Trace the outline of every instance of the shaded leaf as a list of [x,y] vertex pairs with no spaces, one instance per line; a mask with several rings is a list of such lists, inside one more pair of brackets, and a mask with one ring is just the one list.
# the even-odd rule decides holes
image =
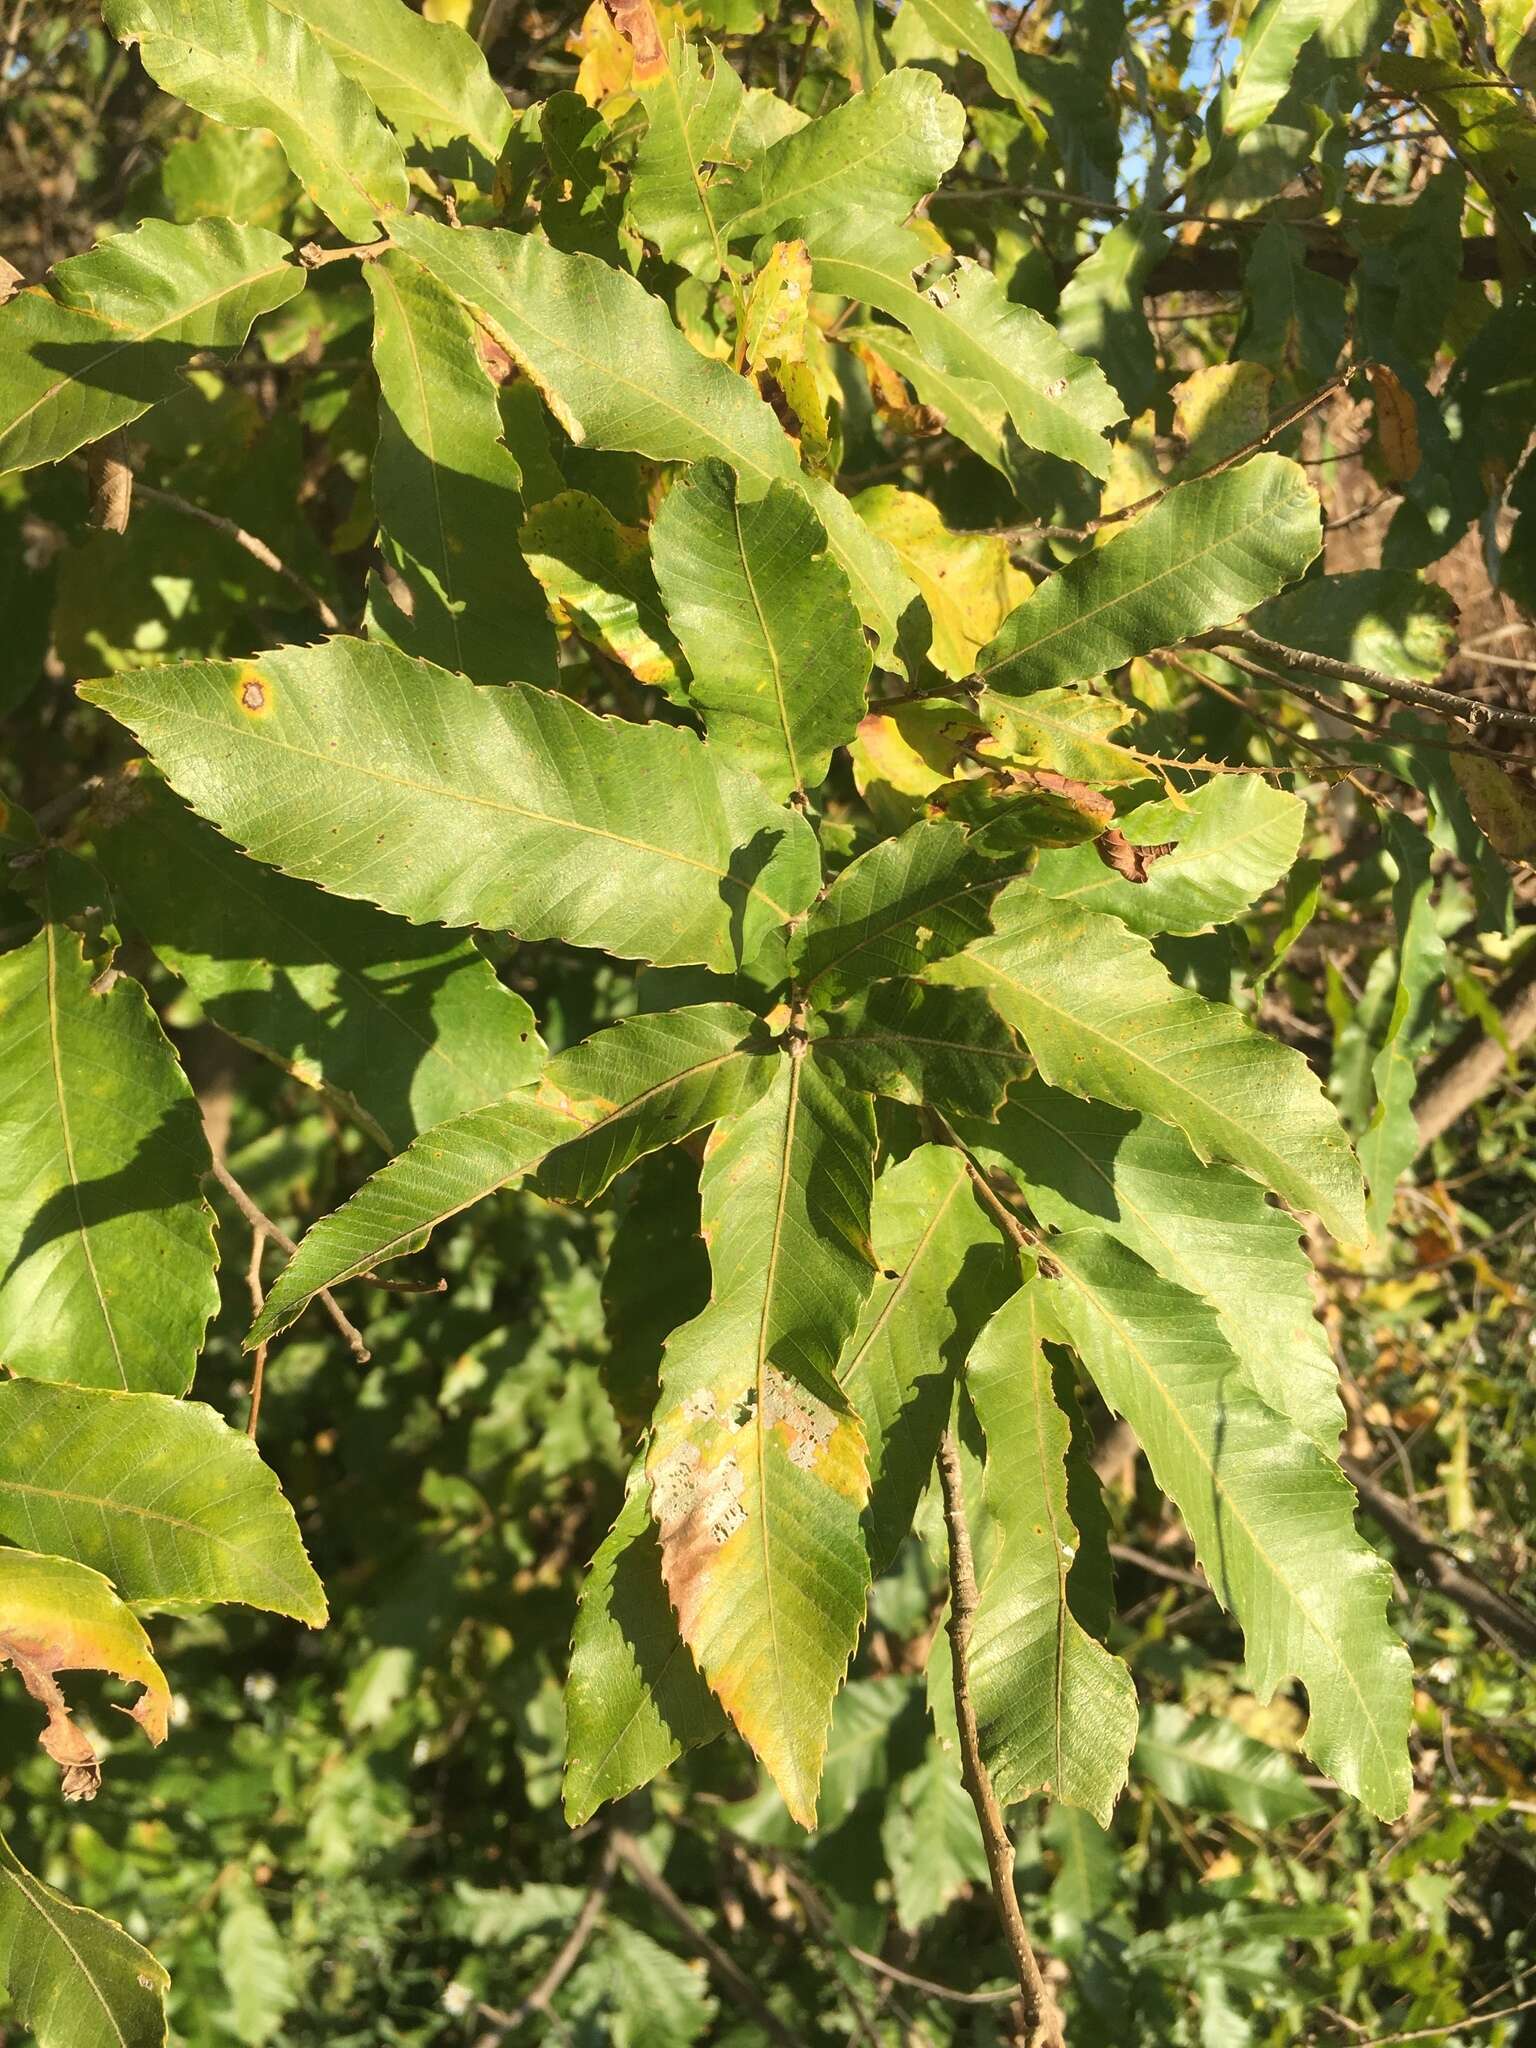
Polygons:
[[795,947],[795,971],[807,989],[818,989],[821,1002],[833,1000],[877,980],[909,972],[960,948],[990,928],[990,904],[1019,862],[990,858],[957,824],[935,819],[881,842],[845,868],[804,920]]
[[825,779],[833,750],[852,739],[863,712],[870,657],[845,575],[826,550],[826,533],[801,493],[778,483],[758,500],[743,502],[735,475],[721,463],[699,465],[669,493],[651,531],[655,577],[692,674],[687,697],[703,717],[713,747],[753,773],[779,799],[813,790]]
[[282,239],[263,230],[214,219],[182,226],[151,220],[55,267],[46,285],[19,292],[0,311],[0,471],[52,462],[133,422],[152,405],[182,389],[179,371],[202,348],[238,348],[256,316],[288,301],[304,287],[305,274]]
[[73,1905],[26,1870],[0,1836],[0,1985],[8,1994],[16,2019],[34,2033],[38,2048],[163,2048],[166,2038],[164,1999],[170,1981],[164,1969],[150,1954],[109,1920]]
[[1031,1063],[982,990],[928,987],[906,979],[875,984],[829,1021],[828,1034],[817,1041],[820,1055],[833,1061],[850,1085],[866,1092],[956,1115],[990,1118],[1001,1104],[1010,1082],[1024,1077]]
[[915,1933],[925,1927],[966,1890],[986,1883],[989,1869],[975,1811],[961,1779],[956,1759],[935,1741],[930,1741],[921,1765],[902,1780],[881,1824],[881,1845],[891,1873],[897,1919],[903,1927]]
[[964,1158],[952,1145],[924,1145],[882,1173],[875,1186],[871,1230],[878,1273],[838,1367],[837,1380],[860,1414],[866,1436],[870,1486],[865,1522],[873,1572],[885,1570],[908,1531],[950,1411],[955,1370],[1010,1278],[995,1231],[972,1196]]
[[1379,1239],[1389,1226],[1398,1179],[1415,1158],[1421,1143],[1413,1111],[1417,1065],[1433,1033],[1439,988],[1446,973],[1447,952],[1436,923],[1435,895],[1430,868],[1431,845],[1425,835],[1407,819],[1390,813],[1384,822],[1383,838],[1397,870],[1392,897],[1392,917],[1398,939],[1397,985],[1381,1043],[1371,1068],[1376,1100],[1371,1120],[1360,1140],[1360,1157],[1370,1188],[1368,1219],[1372,1234]]
[[255,1344],[291,1322],[315,1293],[421,1247],[436,1225],[543,1164],[540,1191],[555,1200],[590,1201],[642,1154],[683,1138],[753,1099],[771,1080],[774,1061],[765,1056],[752,1014],[728,1003],[628,1018],[551,1060],[538,1084],[510,1100],[437,1125],[371,1178],[344,1205],[312,1227],[273,1286],[246,1344]]
[[680,1637],[662,1578],[658,1535],[649,1510],[649,1481],[637,1470],[615,1524],[598,1549],[582,1588],[572,1642],[566,1701],[565,1815],[571,1826],[582,1825],[598,1807],[645,1785],[684,1751],[714,1738],[727,1723]]
[[970,1662],[972,1690],[984,1762],[1005,1807],[1035,1792],[1089,1810],[1106,1827],[1126,1775],[1137,1723],[1135,1690],[1128,1669],[1085,1630],[1068,1603],[1068,1577],[1079,1539],[1069,1512],[1066,1471],[1071,1428],[1053,1396],[1051,1367],[1041,1340],[1056,1333],[1039,1280],[1031,1280],[996,1312],[976,1341],[965,1367],[965,1384],[986,1440],[981,1503],[998,1536],[973,1619]]
[[1288,1755],[1245,1734],[1235,1723],[1217,1715],[1192,1716],[1171,1703],[1148,1707],[1143,1717],[1133,1759],[1135,1769],[1177,1807],[1225,1818],[1229,1816],[1261,1830],[1275,1829],[1320,1810],[1322,1803],[1303,1781]]
[[379,384],[379,438],[371,474],[372,500],[380,523],[380,548],[391,573],[370,580],[372,628],[401,649],[485,683],[555,680],[556,644],[543,596],[513,540],[523,517],[519,465],[504,444],[496,393],[477,345],[477,330],[457,298],[411,259],[393,249],[363,267],[374,308],[372,357]]
[[643,530],[622,525],[598,499],[580,491],[562,492],[534,506],[524,521],[518,541],[531,571],[543,586],[547,598],[582,640],[624,665],[640,682],[657,687],[676,702],[686,702],[686,664],[672,636],[651,565],[649,540]]
[[50,923],[31,942],[0,957],[0,1148],[9,1164],[0,1188],[0,1356],[17,1376],[136,1391],[185,1392],[216,1300],[212,1217],[200,1191],[210,1161],[194,1096],[139,984],[123,976],[100,989],[76,932]]

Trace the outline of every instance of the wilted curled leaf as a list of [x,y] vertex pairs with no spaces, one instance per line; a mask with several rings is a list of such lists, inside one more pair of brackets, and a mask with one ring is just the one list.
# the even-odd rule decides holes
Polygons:
[[1103,864],[1133,884],[1143,885],[1147,882],[1152,865],[1174,851],[1178,842],[1173,840],[1147,845],[1132,843],[1118,827],[1111,827],[1099,835],[1093,842],[1096,853]]
[[656,19],[649,0],[606,0],[608,12],[620,33],[630,44],[633,52],[633,80],[636,86],[642,86],[661,76],[666,68],[666,59]]
[[1384,463],[1391,480],[1401,483],[1412,479],[1420,465],[1421,455],[1414,398],[1395,372],[1380,363],[1371,366],[1368,372],[1375,408],[1378,437]]
[[47,1723],[39,1739],[42,1749],[61,1767],[63,1797],[73,1801],[93,1798],[101,1783],[101,1763],[89,1738],[74,1722],[56,1674],[79,1670],[102,1670],[144,1689],[128,1712],[156,1746],[165,1740],[171,1697],[144,1630],[104,1576],[70,1560],[6,1548],[0,1552],[0,1668],[11,1663],[31,1697],[46,1709]]

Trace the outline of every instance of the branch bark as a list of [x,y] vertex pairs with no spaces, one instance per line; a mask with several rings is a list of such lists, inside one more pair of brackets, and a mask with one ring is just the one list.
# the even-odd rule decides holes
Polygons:
[[953,1688],[960,1742],[963,1778],[981,1829],[999,1921],[1015,1964],[1023,2007],[1027,2048],[1065,2048],[1061,2014],[1040,1971],[1020,1909],[1014,1879],[1014,1851],[992,1781],[983,1760],[969,1680],[969,1644],[978,1595],[969,1530],[966,1520],[958,1448],[952,1432],[946,1429],[939,1444],[938,1463],[949,1549]]

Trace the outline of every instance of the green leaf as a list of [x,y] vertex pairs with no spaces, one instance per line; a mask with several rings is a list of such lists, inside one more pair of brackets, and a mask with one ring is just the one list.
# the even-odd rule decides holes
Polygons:
[[430,1125],[502,1098],[535,1078],[545,1054],[528,1003],[500,984],[490,963],[464,938],[418,927],[289,878],[248,859],[184,807],[157,779],[146,773],[112,809],[112,823],[98,838],[99,853],[139,931],[164,964],[184,979],[209,1019],[236,1038],[263,1051],[297,1077],[337,1095],[393,1150]]
[[246,1344],[262,1341],[292,1321],[315,1293],[419,1248],[436,1225],[543,1164],[540,1192],[563,1201],[594,1201],[617,1175],[646,1152],[683,1138],[753,1099],[770,1081],[774,1063],[763,1051],[752,1014],[728,1003],[628,1018],[551,1060],[537,1085],[505,1102],[438,1124],[372,1177],[343,1206],[312,1227],[274,1285]]
[[610,1914],[570,1981],[570,2002],[587,2037],[611,2043],[613,2048],[690,2048],[711,2025],[718,2010],[702,1971],[636,1926]]
[[565,1816],[572,1826],[582,1825],[599,1806],[644,1786],[686,1750],[713,1739],[727,1723],[680,1637],[661,1576],[659,1541],[651,1516],[644,1472],[636,1472],[617,1520],[598,1550],[582,1588],[572,1644],[566,1695]]
[[227,2024],[245,2048],[262,2048],[279,2035],[285,2017],[298,2000],[287,1946],[272,1920],[252,1879],[242,1870],[223,1888],[218,1943],[219,1972],[230,2001]]
[[701,355],[674,325],[663,304],[634,279],[584,254],[560,252],[534,237],[484,229],[447,229],[416,215],[391,225],[392,238],[472,307],[532,380],[573,440],[598,448],[623,449],[666,462],[725,461],[757,496],[778,480],[805,491],[826,530],[829,549],[847,574],[862,617],[887,649],[894,647],[896,619],[915,593],[891,551],[870,534],[846,500],[828,482],[801,475],[793,444],[755,388],[722,362]]
[[833,1061],[850,1085],[865,1092],[955,1115],[991,1118],[1010,1085],[1029,1071],[1029,1060],[982,990],[928,987],[910,980],[877,983],[829,1021],[828,1034],[817,1041],[819,1053]]
[[143,1689],[128,1712],[154,1746],[166,1740],[172,1703],[169,1689],[142,1626],[103,1575],[72,1560],[19,1549],[0,1548],[0,1672],[9,1664],[25,1690],[47,1715],[38,1743],[61,1769],[63,1797],[68,1801],[93,1799],[101,1781],[100,1761],[90,1738],[74,1722],[56,1675],[99,1670]]
[[469,34],[451,22],[427,20],[399,0],[271,0],[272,7],[308,28],[347,77],[354,81],[397,130],[438,147],[465,137],[493,165],[502,153],[513,123],[506,97],[493,79],[481,48]]
[[1328,0],[1259,0],[1244,29],[1241,53],[1230,80],[1223,85],[1218,109],[1225,132],[1238,135],[1261,125],[1286,96],[1302,45],[1321,27],[1330,10]]
[[124,43],[137,47],[146,71],[166,91],[227,125],[269,129],[278,137],[292,169],[316,204],[345,236],[360,241],[373,237],[378,220],[404,210],[409,194],[400,144],[379,119],[367,94],[337,63],[326,42],[301,19],[267,0],[102,0],[107,27]]
[[517,686],[482,689],[384,646],[339,639],[315,647],[281,649],[247,664],[195,662],[89,684],[81,693],[129,725],[185,800],[260,860],[414,920],[513,928],[522,938],[554,937],[664,964],[697,961],[729,972],[807,904],[817,885],[817,849],[810,827],[679,729],[599,718],[560,696]]
[[1314,1309],[1311,1268],[1293,1219],[1267,1201],[1259,1185],[1231,1167],[1204,1163],[1179,1133],[1154,1115],[1137,1116],[1059,1091],[1036,1077],[1016,1087],[994,1126],[967,1122],[961,1134],[986,1162],[999,1164],[1016,1179],[1038,1220],[1055,1229],[1097,1228],[1116,1238],[1164,1277],[1208,1302],[1255,1392],[1333,1456],[1343,1423],[1337,1367]]
[[1001,397],[989,380],[957,374],[934,364],[907,332],[887,325],[850,326],[841,333],[843,342],[872,350],[911,385],[919,402],[941,418],[946,431],[970,448],[1020,490],[1027,488],[1027,460]]
[[1158,1483],[1180,1509],[1215,1594],[1243,1626],[1249,1678],[1261,1699],[1291,1676],[1305,1683],[1310,1711],[1306,1748],[1322,1768],[1383,1819],[1402,1813],[1410,1791],[1407,1739],[1412,1687],[1408,1656],[1386,1623],[1389,1571],[1354,1529],[1352,1489],[1340,1471],[1313,1443],[1251,1393],[1210,1309],[1097,1231],[1074,1231],[1051,1239],[1050,1251],[1061,1277],[1050,1284],[1050,1305],[1107,1400],[1133,1427]]
[[170,1979],[160,1963],[112,1922],[72,1904],[25,1869],[0,1836],[0,1987],[7,1992],[15,2019],[33,2033],[38,2048],[164,2048],[166,2029],[164,2000]]
[[882,841],[843,870],[805,919],[794,950],[795,970],[803,986],[825,1004],[877,980],[917,971],[989,930],[991,902],[1022,861],[990,858],[961,828],[947,820],[924,821],[894,838]]
[[712,746],[758,777],[775,797],[804,796],[823,782],[834,750],[852,739],[864,711],[870,656],[844,573],[826,551],[827,534],[803,495],[778,483],[754,502],[742,500],[737,478],[723,463],[700,464],[669,493],[651,529],[655,578],[692,673],[687,697],[704,719]]
[[109,1576],[125,1601],[183,1613],[228,1601],[290,1615],[317,1628],[326,1621],[325,1595],[304,1551],[292,1510],[250,1438],[226,1426],[212,1408],[155,1394],[117,1393],[20,1381],[0,1386],[0,1535],[69,1559]]
[[542,593],[517,548],[506,538],[523,520],[520,467],[503,442],[496,393],[479,350],[477,329],[457,298],[411,259],[392,249],[363,268],[374,306],[373,360],[379,383],[379,437],[370,479],[383,557],[393,574],[371,580],[370,608],[373,627],[396,646],[484,683],[555,680],[556,648]]
[[843,1091],[804,1048],[779,1059],[775,1079],[754,1104],[720,1123],[706,1156],[700,1195],[715,1287],[710,1306],[668,1342],[648,1471],[668,1593],[695,1661],[736,1726],[768,1769],[792,1817],[812,1827],[833,1699],[842,1682],[862,1621],[870,1570],[859,1524],[869,1485],[863,1432],[834,1374],[874,1278],[869,1236],[874,1127],[870,1104]]
[[522,553],[550,603],[582,639],[627,668],[640,682],[659,688],[675,702],[686,703],[686,664],[673,639],[651,565],[649,539],[643,530],[622,525],[598,499],[580,491],[561,492],[537,505],[524,520],[519,539]]
[[230,129],[207,121],[199,133],[177,138],[166,151],[160,174],[161,189],[170,218],[181,223],[213,218],[277,230],[298,191],[276,139],[264,131]]
[[137,1391],[185,1392],[217,1297],[211,1214],[200,1192],[210,1160],[193,1094],[139,984],[123,976],[100,990],[75,932],[49,923],[33,941],[0,957],[0,1149],[8,1165],[0,1190],[0,1355],[15,1376]]
[[[902,322],[936,370],[989,385],[1005,407],[1014,429],[1024,445],[1060,456],[1101,478],[1109,474],[1110,450],[1103,431],[1125,416],[1123,407],[1095,362],[1066,348],[1041,314],[1009,300],[997,276],[962,257],[953,272],[919,290],[912,276],[929,258],[932,250],[912,231],[856,217],[818,239],[812,248],[815,289],[866,303]],[[869,330],[876,347],[883,350],[880,330]]]
[[1304,801],[1256,776],[1217,776],[1179,801],[1146,804],[1115,821],[1132,846],[1174,845],[1150,865],[1144,883],[1133,883],[1109,869],[1091,845],[1042,853],[1033,877],[1036,887],[1059,901],[1110,913],[1144,937],[1162,933],[1193,934],[1233,920],[1266,894],[1292,868],[1307,817]]
[[1035,104],[1035,96],[1024,86],[1011,42],[996,24],[984,0],[913,0],[914,12],[944,47],[966,53],[982,67],[989,85],[998,96],[1026,110]]
[[717,219],[724,220],[730,241],[761,237],[787,227],[814,244],[818,235],[856,211],[874,222],[900,222],[934,190],[960,153],[964,134],[964,110],[930,70],[903,68],[887,73],[870,88],[779,140],[738,171],[723,171],[714,188]]
[[264,230],[215,219],[182,226],[151,220],[55,267],[46,286],[21,291],[0,312],[0,472],[54,461],[137,420],[150,406],[182,389],[179,371],[201,349],[239,347],[256,317],[302,291],[306,276],[286,242]]
[[1397,987],[1381,1044],[1371,1067],[1376,1099],[1372,1118],[1360,1141],[1360,1156],[1370,1189],[1368,1220],[1373,1238],[1383,1238],[1390,1223],[1397,1181],[1421,1148],[1413,1111],[1417,1064],[1433,1033],[1439,989],[1446,973],[1447,951],[1436,923],[1430,842],[1419,828],[1393,812],[1385,820],[1382,834],[1397,871],[1392,894],[1392,921],[1398,935]]
[[1132,1761],[1138,1775],[1152,1783],[1172,1804],[1183,1809],[1237,1820],[1259,1830],[1273,1830],[1319,1811],[1322,1803],[1302,1780],[1289,1755],[1243,1733],[1234,1722],[1218,1715],[1191,1716],[1178,1706],[1161,1703],[1145,1710]]
[[965,1383],[987,1443],[981,1503],[999,1538],[981,1587],[971,1638],[971,1683],[983,1758],[1004,1807],[1036,1792],[1090,1811],[1106,1827],[1123,1786],[1137,1727],[1136,1694],[1128,1669],[1085,1630],[1069,1606],[1067,1580],[1079,1539],[1068,1509],[1066,1462],[1071,1430],[1052,1393],[1052,1369],[1041,1340],[1055,1334],[1040,1281],[1031,1280],[992,1316],[965,1365]]
[[666,1337],[705,1306],[711,1289],[707,1253],[699,1235],[698,1165],[681,1146],[648,1155],[626,1174],[620,1192],[622,1201],[609,1246],[601,1293],[609,1349],[600,1366],[605,1390],[626,1439],[634,1442],[648,1425],[659,1395],[660,1365]]
[[878,1274],[838,1368],[838,1382],[861,1416],[866,1437],[871,1489],[864,1520],[873,1571],[885,1570],[910,1528],[917,1502],[933,1468],[939,1436],[949,1416],[955,1371],[1009,1279],[995,1231],[973,1199],[964,1159],[952,1145],[925,1145],[882,1173],[875,1186],[871,1229]]
[[1242,355],[1270,367],[1277,377],[1277,395],[1286,399],[1310,393],[1333,373],[1346,333],[1345,286],[1338,280],[1311,269],[1306,261],[1312,245],[1306,234],[1277,220],[1270,220],[1254,238],[1244,273],[1245,319],[1240,341]]
[[1047,580],[1012,614],[977,665],[990,689],[1013,696],[1103,675],[1132,658],[1232,621],[1300,575],[1320,549],[1319,500],[1298,464],[1267,453],[1215,476],[1177,485],[1155,507]]
[[1074,686],[1042,689],[1017,700],[984,693],[979,708],[993,735],[993,752],[1008,761],[1054,772],[1102,789],[1146,780],[1147,766],[1126,749],[1106,737],[1125,726],[1134,714],[1116,698]]
[[881,1844],[891,1875],[897,1920],[908,1932],[920,1932],[968,1888],[985,1884],[988,1874],[986,1855],[973,1805],[965,1789],[955,1757],[931,1739],[921,1765],[902,1780],[881,1822]]
[[1375,669],[1399,678],[1433,683],[1440,678],[1455,651],[1457,610],[1447,589],[1402,570],[1367,569],[1344,574],[1310,577],[1296,588],[1268,601],[1254,612],[1247,623],[1255,631],[1274,641]]
[[478,228],[449,229],[415,214],[391,227],[393,239],[476,312],[536,385],[573,440],[593,447],[629,450],[659,461],[724,460],[759,493],[775,480],[795,482],[799,474],[793,445],[754,388],[724,363],[701,356],[674,325],[663,304],[634,279],[584,253],[564,253],[531,236]]
[[738,137],[749,98],[734,67],[717,51],[712,53],[712,69],[706,77],[698,50],[680,33],[664,48],[660,72],[637,88],[648,119],[636,153],[627,199],[628,214],[636,230],[666,259],[707,283],[721,276],[727,251],[715,193],[718,166],[737,161]]
[[1145,941],[1109,916],[1052,901],[1027,881],[1012,883],[993,904],[993,935],[972,941],[966,953],[927,970],[933,980],[988,989],[1000,1013],[1020,1032],[1044,1080],[1073,1093],[1158,1117],[1182,1130],[1202,1160],[1223,1159],[1243,1168],[1299,1209],[1315,1211],[1337,1237],[1359,1243],[1364,1232],[1360,1174],[1347,1140],[1316,1078],[1299,1054],[1258,1032],[1236,1011],[1176,986]]

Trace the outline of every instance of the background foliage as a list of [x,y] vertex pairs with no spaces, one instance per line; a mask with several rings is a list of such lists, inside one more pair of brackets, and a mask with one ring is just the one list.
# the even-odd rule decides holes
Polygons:
[[[1038,1156],[1030,1210],[1047,1231],[1103,1222],[1088,1159],[1115,1156],[1121,1226],[1083,1282],[1126,1304],[1165,1234],[1189,1266],[1173,1359],[1237,1352],[1290,1435],[1343,1444],[1414,1664],[1407,1810],[1380,1821],[1300,1753],[1307,1713],[1221,1611],[1181,1518],[1091,1385],[1057,1387],[1080,1454],[1063,1505],[1093,1548],[1099,1471],[1117,1600],[1073,1599],[1073,1672],[1111,1720],[1099,1636],[1131,1668],[1139,1718],[1125,1796],[1043,1804],[1028,1761],[1010,1790],[1020,1893],[1075,2042],[1515,2041],[1533,1984],[1531,1154],[1525,1045],[1536,1032],[1532,663],[1532,52],[1519,5],[1024,6],[704,3],[650,9],[237,0],[10,6],[0,16],[5,256],[31,292],[0,310],[0,685],[6,1284],[0,1297],[0,1643],[0,2034],[70,2048],[121,2038],[181,2043],[982,2041],[1013,2030],[1010,1976],[944,1688],[944,1522],[922,1471],[870,1546],[877,1573],[818,1794],[713,1740],[622,1801],[578,1747],[562,1798],[577,1592],[615,1516],[646,1516],[632,1472],[667,1336],[709,1299],[690,1152],[575,1165],[451,1218],[407,1270],[434,1293],[342,1287],[340,1327],[314,1305],[267,1355],[258,1432],[315,1572],[246,1448],[252,1306],[277,1275],[268,1233],[297,1239],[421,1132],[510,1095],[602,1025],[720,996],[766,889],[794,890],[797,841],[688,924],[649,860],[583,877],[578,925],[539,843],[518,872],[458,814],[357,809],[322,761],[285,816],[261,771],[231,790],[193,718],[285,728],[291,692],[346,740],[359,702],[294,648],[366,624],[375,702],[415,654],[481,682],[553,685],[520,733],[443,720],[466,761],[588,759],[565,799],[620,832],[652,828],[674,770],[726,851],[808,794],[832,868],[936,812],[1042,844],[1028,914],[850,969],[833,897],[802,971],[852,1004],[820,1061],[881,1102],[880,1269],[902,1269],[937,1216],[989,1307],[999,1241],[913,1104],[938,1105],[987,1169]],[[1322,1079],[1370,1178],[1368,1234],[1305,1134],[1327,1128],[1300,1065],[1261,1078],[1271,1185],[1340,1233],[1312,1233],[1318,1322],[1281,1297],[1276,1218],[1209,1128],[1195,1034],[1138,1081],[1118,1064],[1146,976],[1253,1018]],[[1027,1289],[970,1356],[966,1467],[978,1528],[1057,1584],[1001,1478],[1040,1454],[1007,1361],[1029,1353]],[[109,1531],[112,1575],[149,1624],[112,1603],[41,1500],[87,1431],[93,1458],[209,1534],[207,1547]],[[44,1756],[16,1654],[38,1602],[113,1634],[109,1668],[170,1720],[163,1749],[111,1713],[124,1685],[69,1676],[80,1725]],[[60,1058],[101,1079],[78,1136],[92,1272],[30,1200],[51,1142],[34,1105]],[[1090,967],[1109,948],[1100,1072],[1075,1073],[1022,960]],[[117,2036],[32,1920],[39,1879],[154,1951],[47,1906],[110,1993]],[[977,1710],[1005,1755],[1016,1665],[975,1642]],[[528,1164],[600,1088],[578,1061],[530,1118]],[[256,867],[131,760],[129,726],[193,805],[288,871]],[[721,799],[673,729],[696,713],[741,774]],[[852,1290],[860,1369],[921,1377],[896,1351]],[[925,1343],[952,1370],[972,1331],[935,1293]],[[988,686],[962,773],[947,735],[978,667]],[[103,374],[91,320],[150,334]],[[768,665],[799,691],[782,717],[743,687]],[[377,261],[323,260],[385,221],[395,247]],[[61,1803],[59,1774],[103,1765],[94,1804]],[[107,1397],[128,1352],[154,1416]],[[535,230],[494,263],[464,228]],[[567,256],[592,259],[579,303],[551,282]],[[702,1737],[721,1719],[703,1691],[674,1712]],[[1107,1391],[1107,1339],[1068,1332]],[[599,741],[575,704],[634,722]]]

